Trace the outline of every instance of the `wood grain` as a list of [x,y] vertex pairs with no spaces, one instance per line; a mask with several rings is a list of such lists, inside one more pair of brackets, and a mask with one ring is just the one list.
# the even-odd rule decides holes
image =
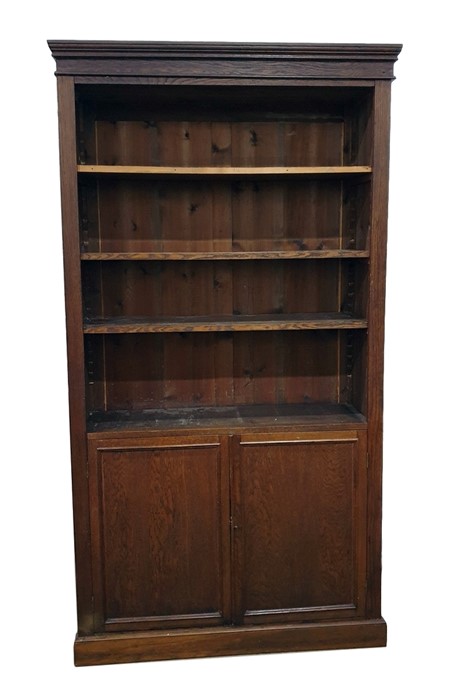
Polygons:
[[247,622],[294,621],[317,618],[363,615],[365,582],[365,530],[363,525],[366,499],[366,487],[364,451],[357,444],[357,433],[346,431],[338,433],[259,435],[245,435],[241,440],[235,461],[234,490],[236,500],[232,526],[234,530],[237,603],[237,619]]
[[385,621],[382,618],[356,621],[333,621],[317,623],[234,627],[207,630],[148,632],[96,635],[89,637],[77,637],[74,647],[75,661],[76,666],[123,663],[130,662],[251,654],[333,649],[343,649],[386,646],[387,630]]
[[195,180],[160,180],[145,178],[118,177],[87,180],[83,184],[87,202],[98,201],[98,215],[89,217],[85,236],[91,249],[85,249],[82,253],[187,253],[234,252],[238,253],[288,251],[297,252],[337,250],[345,248],[366,250],[367,225],[361,219],[359,234],[354,230],[359,205],[354,200],[363,189],[349,188],[344,199],[344,211],[350,208],[353,215],[342,220],[341,211],[342,203],[341,182],[339,178],[236,180],[231,182],[223,179]]
[[205,251],[194,252],[190,251],[182,252],[103,252],[81,253],[81,260],[89,261],[143,260],[154,260],[158,261],[167,260],[226,260],[299,259],[348,259],[369,258],[369,250],[338,249],[330,250],[321,249],[315,250],[233,251]]
[[375,87],[374,104],[373,162],[376,174],[373,183],[371,222],[372,229],[371,242],[371,250],[373,258],[371,267],[368,306],[369,324],[367,369],[368,375],[367,396],[367,411],[369,419],[368,450],[369,480],[368,503],[368,555],[369,577],[367,605],[367,614],[375,616],[381,608],[381,532],[382,510],[382,445],[383,423],[383,382],[384,350],[384,325],[387,237],[390,115],[390,83],[380,84]]
[[230,595],[223,590],[227,560],[228,526],[227,514],[228,502],[227,461],[221,462],[221,441],[214,437],[196,440],[182,439],[129,441],[115,440],[91,443],[89,474],[91,497],[92,553],[95,576],[95,604],[96,616],[102,629],[117,631],[156,627],[219,624],[231,614],[225,605]]
[[70,77],[60,77],[57,83],[58,93],[62,223],[65,283],[65,299],[67,330],[69,397],[73,501],[78,622],[78,630],[80,634],[89,634],[94,631],[92,603],[92,575],[90,563],[90,541],[89,508],[86,473],[87,455],[85,435],[86,425],[84,352],[82,320],[82,296],[80,270],[80,265],[77,179],[75,174],[76,154],[76,131],[74,101],[74,80]]
[[349,296],[348,284],[339,285],[340,267],[353,269],[348,263],[329,260],[323,265],[321,261],[288,259],[280,260],[263,259],[255,262],[248,259],[233,264],[229,261],[122,261],[83,265],[85,319],[89,322],[94,319],[124,317],[134,319],[143,317],[152,321],[169,320],[177,316],[186,317],[188,322],[194,322],[196,317],[224,315],[225,320],[245,320],[249,316],[281,314],[337,313],[342,307],[340,295]]
[[108,79],[112,83],[114,77],[118,84],[125,77],[130,84],[144,77],[163,78],[176,84],[206,84],[227,79],[238,85],[243,79],[256,80],[272,80],[277,84],[287,84],[291,79],[306,80],[365,80],[370,79],[393,80],[393,65],[401,49],[401,45],[339,44],[286,44],[236,43],[215,44],[195,42],[181,43],[155,42],[73,42],[49,41],[49,45],[57,64],[57,74],[69,74],[89,78],[94,75],[100,83]]
[[142,175],[163,177],[168,176],[202,177],[217,176],[239,177],[248,176],[294,176],[317,175],[355,175],[371,173],[371,167],[367,165],[347,166],[289,166],[273,167],[269,166],[243,167],[228,166],[214,167],[208,167],[204,166],[196,167],[148,166],[138,165],[78,165],[76,170],[80,173],[106,175]]
[[163,318],[159,321],[152,321],[148,319],[136,319],[119,317],[106,320],[93,320],[84,324],[84,333],[89,334],[99,333],[103,334],[116,333],[167,333],[208,332],[222,332],[233,331],[238,332],[257,331],[298,330],[307,330],[359,328],[367,328],[367,320],[352,318],[348,314],[328,313],[310,313],[308,314],[266,314],[259,316],[245,316],[241,315],[229,317],[181,317]]
[[93,399],[102,398],[100,403],[90,405],[90,411],[113,410],[197,409],[214,406],[237,406],[267,404],[267,416],[276,416],[276,405],[339,401],[339,357],[338,330],[308,330],[304,332],[282,331],[227,333],[162,333],[90,334],[85,338],[94,345],[94,357],[98,358],[97,348],[102,347],[105,360],[93,368],[92,381],[103,383],[103,391],[95,392]]

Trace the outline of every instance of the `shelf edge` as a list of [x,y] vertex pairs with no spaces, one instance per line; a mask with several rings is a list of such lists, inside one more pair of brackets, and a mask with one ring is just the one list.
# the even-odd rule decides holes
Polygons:
[[350,166],[315,166],[247,167],[228,166],[224,167],[145,166],[133,165],[77,165],[77,172],[82,174],[131,175],[169,176],[198,176],[202,177],[213,176],[272,176],[329,175],[337,175],[368,174],[372,172],[372,167],[368,165]]

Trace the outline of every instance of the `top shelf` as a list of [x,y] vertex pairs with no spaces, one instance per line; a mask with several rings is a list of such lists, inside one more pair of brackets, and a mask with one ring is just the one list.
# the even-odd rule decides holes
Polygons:
[[335,176],[368,174],[372,172],[372,167],[367,165],[347,166],[307,166],[241,167],[224,166],[220,167],[179,167],[157,166],[119,165],[77,165],[78,173],[106,175],[141,175],[165,177],[177,177],[181,176],[188,177],[199,177],[216,176],[229,177],[298,176]]

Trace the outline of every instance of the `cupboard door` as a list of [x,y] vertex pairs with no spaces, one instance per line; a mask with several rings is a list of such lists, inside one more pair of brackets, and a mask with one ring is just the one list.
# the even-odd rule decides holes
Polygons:
[[347,431],[337,433],[244,435],[235,451],[234,468],[234,508],[232,516],[236,620],[247,623],[280,622],[359,616],[364,614],[366,567],[366,432]]
[[228,565],[230,546],[228,487],[228,465],[226,439],[205,438],[174,438],[90,440],[89,481],[91,508],[91,529],[94,587],[95,629],[99,631],[117,631],[172,627],[205,626],[223,623],[230,615],[229,569]]

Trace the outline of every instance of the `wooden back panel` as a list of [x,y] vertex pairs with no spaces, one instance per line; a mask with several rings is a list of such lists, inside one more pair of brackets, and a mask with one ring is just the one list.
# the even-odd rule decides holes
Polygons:
[[88,387],[92,409],[141,409],[268,404],[301,403],[305,401],[339,401],[341,384],[340,331],[311,331],[261,332],[209,333],[126,334],[86,337],[86,350],[89,357],[99,357],[89,368]]
[[81,219],[81,248],[88,252],[157,252],[321,250],[347,248],[364,249],[368,238],[369,188],[361,182],[345,183],[339,179],[260,180],[190,181],[163,181],[104,177],[81,179],[80,201]]
[[203,261],[174,261],[170,262],[130,261],[89,262],[84,265],[86,318],[126,316],[160,317],[165,316],[240,314],[267,314],[339,311],[343,299],[349,292],[348,270],[352,261],[340,260],[252,260],[228,262],[207,260]]

